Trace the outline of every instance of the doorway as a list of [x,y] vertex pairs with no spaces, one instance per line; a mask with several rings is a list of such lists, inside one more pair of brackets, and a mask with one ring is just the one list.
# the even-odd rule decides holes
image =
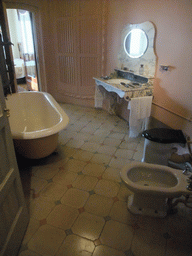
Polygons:
[[13,43],[12,48],[13,55],[14,67],[16,78],[18,91],[39,91],[38,74],[37,69],[35,49],[34,44],[34,40],[32,22],[32,13],[26,10],[20,9],[6,9],[10,36],[11,42]]

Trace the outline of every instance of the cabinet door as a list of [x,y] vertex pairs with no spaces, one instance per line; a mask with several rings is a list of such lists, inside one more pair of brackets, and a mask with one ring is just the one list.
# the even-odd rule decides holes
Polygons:
[[91,0],[76,0],[69,1],[63,0],[65,1],[52,1],[49,8],[51,9],[50,15],[52,30],[52,36],[54,43],[55,54],[53,63],[55,63],[54,71],[52,75],[56,77],[55,82],[54,95],[58,95],[61,100],[62,97],[70,97],[72,101],[73,98],[80,99],[94,99],[95,89],[95,83],[92,77],[101,76],[103,72],[103,65],[104,60],[103,56],[104,52],[103,48],[104,46],[103,34],[104,24],[103,20],[104,18],[104,0],[93,1]]

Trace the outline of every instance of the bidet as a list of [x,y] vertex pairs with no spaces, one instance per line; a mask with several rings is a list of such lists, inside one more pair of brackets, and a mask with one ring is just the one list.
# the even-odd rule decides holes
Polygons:
[[165,217],[167,214],[168,206],[167,202],[168,198],[171,199],[178,197],[182,195],[187,195],[192,194],[192,191],[189,191],[187,187],[187,176],[183,175],[182,171],[178,170],[165,166],[155,164],[151,164],[142,162],[131,162],[133,163],[124,166],[120,173],[121,178],[125,184],[134,194],[128,197],[128,208],[131,213],[151,216],[158,217]]

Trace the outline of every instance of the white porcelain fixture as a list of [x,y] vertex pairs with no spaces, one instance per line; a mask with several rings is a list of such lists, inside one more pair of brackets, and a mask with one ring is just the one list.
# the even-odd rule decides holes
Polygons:
[[168,161],[171,157],[171,155],[173,152],[173,150],[172,150],[174,147],[177,148],[177,144],[175,143],[171,143],[165,144],[151,141],[147,139],[145,139],[144,142],[143,157],[141,161],[143,162],[156,164],[168,166]]
[[155,164],[144,163],[138,162],[134,162],[124,166],[120,173],[121,178],[125,184],[134,194],[128,197],[128,208],[132,213],[145,215],[157,217],[166,217],[168,208],[167,199],[170,198],[180,197],[181,195],[185,195],[192,194],[192,192],[187,190],[187,177],[183,174],[181,170],[177,170],[169,167]]
[[12,136],[14,140],[15,147],[17,152],[25,157],[34,159],[41,158],[47,156],[53,152],[57,148],[57,143],[58,133],[68,125],[69,119],[67,115],[64,111],[50,94],[43,92],[26,91],[28,92],[13,93],[15,94],[8,95],[8,99],[6,102],[7,107],[10,111],[10,115],[9,120]]

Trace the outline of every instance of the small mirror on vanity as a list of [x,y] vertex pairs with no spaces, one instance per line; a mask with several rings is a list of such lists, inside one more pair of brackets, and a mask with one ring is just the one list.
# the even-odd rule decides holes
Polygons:
[[137,75],[141,75],[148,78],[154,78],[155,74],[156,64],[156,56],[154,50],[155,28],[152,22],[147,21],[139,24],[128,24],[122,32],[121,45],[120,51],[118,55],[118,68],[119,70],[123,69],[127,69],[131,71]]

